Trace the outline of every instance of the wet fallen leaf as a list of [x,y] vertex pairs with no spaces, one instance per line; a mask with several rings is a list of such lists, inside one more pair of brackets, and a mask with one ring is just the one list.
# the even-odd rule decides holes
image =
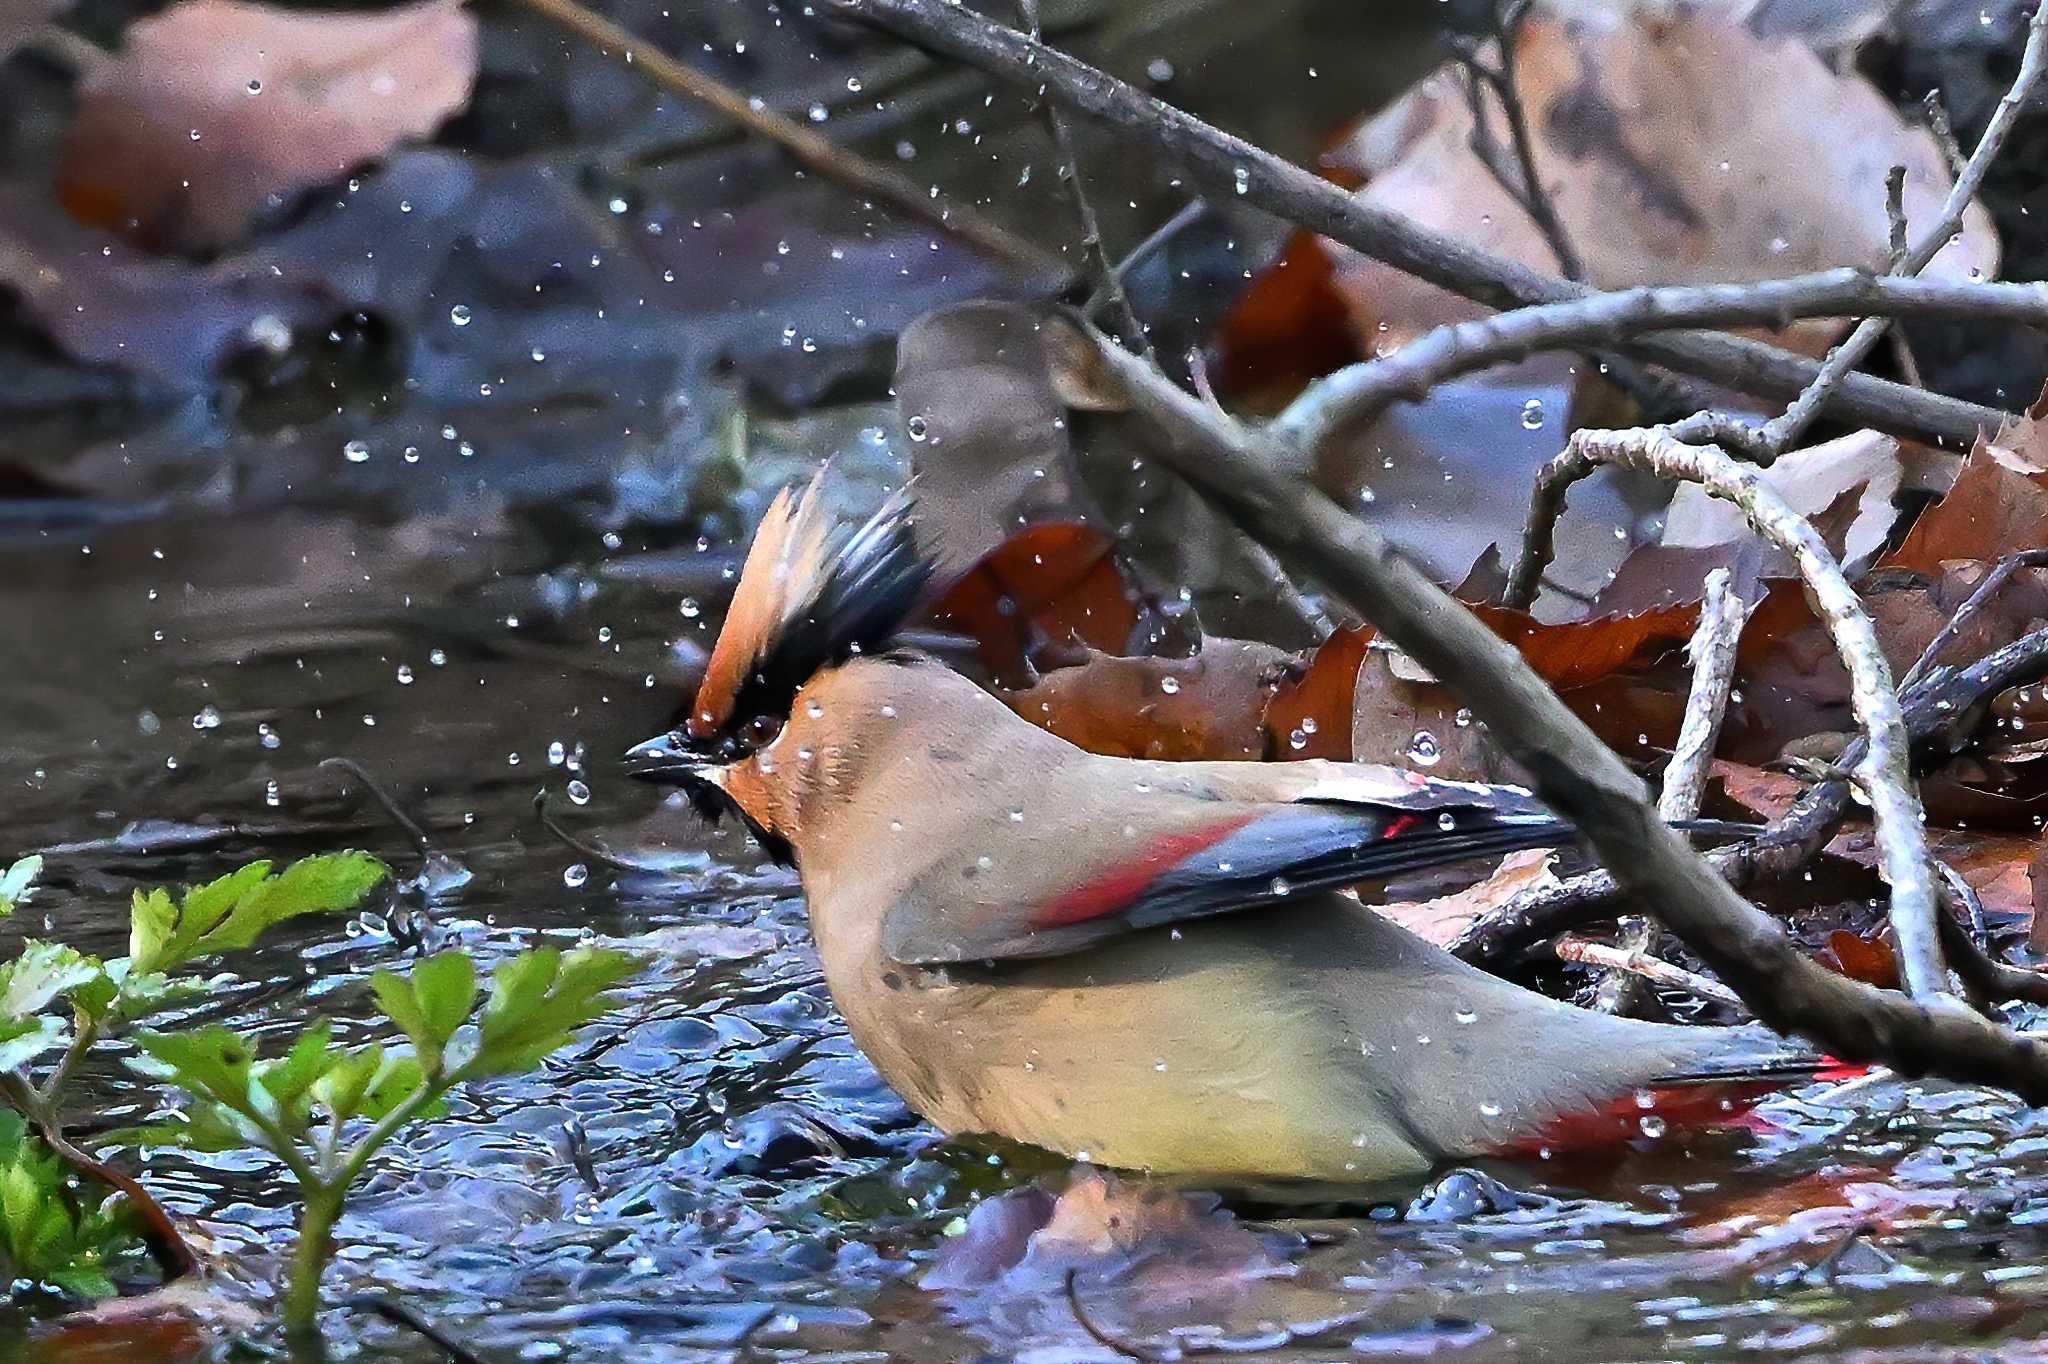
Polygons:
[[214,249],[242,237],[254,218],[293,192],[329,181],[409,140],[425,136],[468,102],[477,67],[477,22],[457,0],[432,0],[384,13],[308,14],[234,0],[187,0],[130,27],[121,53],[87,71],[57,177],[64,204],[83,221],[128,232],[147,246],[186,251]]
[[1285,1238],[1265,1238],[1245,1228],[1213,1195],[1186,1193],[1171,1187],[1085,1168],[1055,1198],[1038,1188],[1016,1190],[985,1201],[971,1215],[963,1232],[945,1245],[921,1284],[929,1290],[998,1288],[1007,1295],[1039,1296],[1063,1291],[1070,1271],[1080,1286],[1117,1282],[1119,1293],[1197,1301],[1230,1284],[1287,1272],[1287,1261],[1275,1249]]
[[2013,419],[1993,435],[1980,435],[1944,498],[1921,514],[1899,547],[1885,559],[1886,565],[1932,572],[1949,560],[1993,560],[2019,549],[2048,546],[2048,436],[2038,406],[2029,415]]
[[1445,945],[1476,919],[1505,904],[1523,891],[1557,883],[1555,851],[1538,849],[1509,854],[1487,879],[1461,891],[1419,902],[1394,902],[1370,906],[1376,911],[1429,941]]
[[1844,975],[1865,983],[1886,988],[1896,987],[1899,982],[1897,958],[1889,943],[1882,937],[1866,938],[1846,929],[1835,929],[1828,934],[1822,960]]
[[64,1316],[33,1333],[27,1343],[21,1364],[180,1364],[219,1348],[224,1336],[252,1331],[261,1323],[261,1316],[249,1306],[229,1298],[197,1278],[187,1278],[147,1293],[105,1300],[85,1310]]
[[[1590,279],[1602,287],[1756,279],[1842,265],[1881,269],[1889,255],[1884,183],[1892,164],[1906,165],[1905,209],[1910,220],[1927,221],[1950,183],[1931,135],[1911,125],[1860,75],[1836,73],[1798,41],[1758,38],[1725,13],[1682,12],[1621,23],[1573,23],[1539,15],[1522,25],[1517,56],[1541,180],[1586,263]],[[1362,127],[1345,149],[1346,161],[1369,177],[1360,197],[1534,266],[1555,267],[1541,234],[1470,151],[1471,121],[1461,73],[1446,68]],[[1338,281],[1352,298],[1365,335],[1384,322],[1390,344],[1435,323],[1480,315],[1477,308],[1389,267],[1339,250]],[[1935,259],[1931,272],[1949,278],[1994,274],[1999,254],[1987,215],[1973,209],[1958,240]],[[1771,89],[1771,100],[1728,100],[1729,88]]]
[[1145,612],[1119,560],[1114,540],[1107,533],[1083,522],[1054,522],[1032,526],[992,549],[954,582],[933,606],[929,618],[936,627],[964,634],[975,641],[982,663],[995,677],[1016,686],[1028,685],[1041,645],[1070,650],[1075,645],[1120,655],[1126,652]]
[[1092,650],[1081,664],[1052,670],[1030,688],[998,693],[1018,714],[1091,752],[1124,757],[1173,760],[1254,760],[1266,757],[1265,711],[1277,688],[1297,662],[1295,655],[1266,644],[1235,639],[1206,639],[1192,658],[1120,657]]

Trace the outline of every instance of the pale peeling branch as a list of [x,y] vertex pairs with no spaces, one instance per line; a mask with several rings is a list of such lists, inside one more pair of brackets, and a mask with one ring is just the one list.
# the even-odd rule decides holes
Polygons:
[[[1668,823],[1678,823],[1698,815],[1713,760],[1714,750],[1732,692],[1738,645],[1748,611],[1746,602],[1733,589],[1730,571],[1716,568],[1704,581],[1699,621],[1689,646],[1693,672],[1687,704],[1659,797],[1657,814]],[[1643,973],[1615,970],[1605,974],[1594,991],[1594,1007],[1604,1012],[1629,1013],[1638,993],[1633,984]],[[1662,932],[1653,917],[1627,916],[1620,923],[1619,948],[1626,955],[1649,957],[1657,953]]]
[[1683,990],[1699,997],[1748,1012],[1739,995],[1719,982],[1664,961],[1638,946],[1612,946],[1566,935],[1554,941],[1553,951],[1560,960],[1600,968],[1610,973]]
[[[1532,306],[1436,328],[1384,357],[1345,367],[1310,384],[1276,419],[1276,432],[1313,450],[1340,430],[1361,428],[1398,400],[1417,401],[1442,382],[1540,352],[1616,345],[1645,333],[1693,327],[1754,326],[1783,327],[1804,318],[1873,315],[2006,321],[2048,328],[2048,284],[1968,284],[1888,277],[1845,268],[1749,284],[1649,287],[1610,291],[1563,303]],[[1724,427],[1700,429],[1703,438],[1718,437]]]
[[1573,435],[1564,454],[1540,472],[1528,540],[1511,579],[1510,600],[1521,600],[1540,571],[1564,489],[1600,465],[1613,465],[1699,485],[1711,495],[1736,505],[1759,536],[1791,556],[1850,676],[1852,709],[1869,740],[1858,771],[1871,801],[1882,872],[1892,888],[1890,916],[1907,985],[1918,999],[1947,994],[1948,982],[1937,929],[1935,897],[1921,807],[1909,764],[1910,744],[1892,677],[1871,620],[1814,526],[1792,508],[1755,470],[1715,446],[1685,444],[1664,427],[1625,431],[1581,430]]

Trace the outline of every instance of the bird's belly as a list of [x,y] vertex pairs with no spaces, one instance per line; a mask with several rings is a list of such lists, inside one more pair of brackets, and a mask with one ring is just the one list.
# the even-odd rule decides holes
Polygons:
[[[1113,943],[1086,956],[1006,969],[999,975],[926,973],[882,991],[839,992],[857,1041],[906,1100],[947,1133],[987,1132],[1103,1164],[1182,1175],[1363,1182],[1426,1170],[1434,1160],[1364,1084],[1360,1054],[1322,1000],[1300,991],[1262,955],[1222,950],[1217,934],[1191,934],[1183,941]],[[1163,950],[1172,969],[1159,969]]]

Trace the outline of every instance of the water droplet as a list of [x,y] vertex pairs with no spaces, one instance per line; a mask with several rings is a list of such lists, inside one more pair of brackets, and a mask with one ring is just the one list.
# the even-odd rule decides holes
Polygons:
[[1284,897],[1291,894],[1292,887],[1285,877],[1276,876],[1272,880],[1269,887],[1271,894],[1277,897]]
[[1454,714],[1454,724],[1460,728],[1469,727],[1473,720],[1472,712],[1467,708],[1461,708]]
[[1019,808],[1009,810],[1009,818],[1012,823],[1023,823],[1026,817],[1023,809]]
[[428,657],[429,663],[435,667],[445,666],[447,659],[446,652],[438,648],[430,649]]
[[265,805],[274,808],[280,806],[281,802],[279,783],[273,779],[266,782],[265,799]]
[[451,307],[449,316],[452,324],[458,327],[467,326],[472,319],[472,312],[469,306],[459,304]]
[[550,743],[547,752],[547,760],[551,766],[561,766],[566,758],[566,747],[561,741],[557,740]]
[[1234,168],[1233,175],[1234,190],[1239,195],[1248,194],[1250,177],[1248,168],[1241,166]]
[[396,668],[396,679],[400,685],[411,685],[414,680],[414,674],[410,665],[402,664]]
[[1160,687],[1163,692],[1170,695],[1177,694],[1181,688],[1180,680],[1175,677],[1169,675],[1161,679]]
[[1483,1117],[1496,1118],[1503,1112],[1500,1104],[1490,1101],[1486,1101],[1479,1104],[1478,1110]]
[[346,442],[342,447],[342,451],[346,460],[353,463],[364,463],[370,458],[370,450],[367,442],[361,439],[353,439]]
[[1524,428],[1532,431],[1540,429],[1544,424],[1546,417],[1544,406],[1540,400],[1532,398],[1525,402],[1521,415],[1521,423]]
[[263,88],[260,79],[251,79],[247,84],[246,88],[249,95],[254,96],[260,94]]
[[851,93],[860,93],[863,88],[861,80],[856,76],[849,76],[845,81],[846,89]]
[[587,804],[591,798],[591,792],[587,784],[578,778],[569,782],[566,788],[566,792],[571,802],[579,806]]
[[1654,1139],[1663,1136],[1667,1130],[1667,1124],[1664,1119],[1653,1114],[1645,1114],[1639,1120],[1638,1124],[1644,1136]]
[[910,439],[916,442],[925,442],[929,437],[929,426],[928,419],[921,414],[913,414],[906,419],[906,429]]
[[1164,83],[1173,79],[1176,70],[1171,62],[1163,56],[1156,56],[1147,63],[1145,70],[1146,76],[1155,83]]
[[1413,736],[1406,755],[1412,763],[1422,766],[1433,766],[1441,759],[1442,753],[1440,744],[1429,731],[1417,731]]
[[1453,1016],[1455,1021],[1462,1025],[1468,1025],[1476,1022],[1479,1016],[1477,1011],[1466,1004],[1460,1004],[1455,1008]]
[[192,728],[196,730],[211,730],[219,727],[222,721],[219,711],[211,705],[207,705],[193,716],[191,722]]
[[1437,822],[1438,826],[1441,830],[1448,831],[1454,830],[1457,826],[1456,816],[1451,812],[1446,811],[1439,814]]
[[565,868],[563,875],[564,884],[572,889],[583,886],[588,878],[588,869],[584,863],[574,863]]

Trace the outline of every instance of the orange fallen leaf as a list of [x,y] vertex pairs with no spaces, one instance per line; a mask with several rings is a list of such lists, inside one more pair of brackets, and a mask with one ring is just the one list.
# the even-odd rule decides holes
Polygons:
[[84,222],[127,232],[146,246],[191,252],[217,248],[239,239],[262,211],[291,193],[332,180],[407,140],[424,137],[469,100],[477,69],[477,24],[459,0],[431,0],[383,13],[311,14],[233,0],[188,0],[131,26],[122,52],[86,72],[57,173],[58,196]]
[[2044,423],[2041,404],[2027,415],[2011,420],[1994,435],[1980,435],[1944,498],[1921,514],[1897,550],[1884,560],[1885,565],[1935,572],[1948,560],[1992,560],[2019,550],[2048,546],[2048,423]]
[[1020,686],[1030,678],[1034,650],[1043,642],[1066,646],[1073,642],[1110,654],[1123,654],[1142,615],[1136,592],[1119,562],[1114,539],[1104,531],[1080,522],[1046,522],[1021,531],[988,553],[951,585],[930,611],[933,625],[964,634],[975,640],[981,661],[996,677]]

